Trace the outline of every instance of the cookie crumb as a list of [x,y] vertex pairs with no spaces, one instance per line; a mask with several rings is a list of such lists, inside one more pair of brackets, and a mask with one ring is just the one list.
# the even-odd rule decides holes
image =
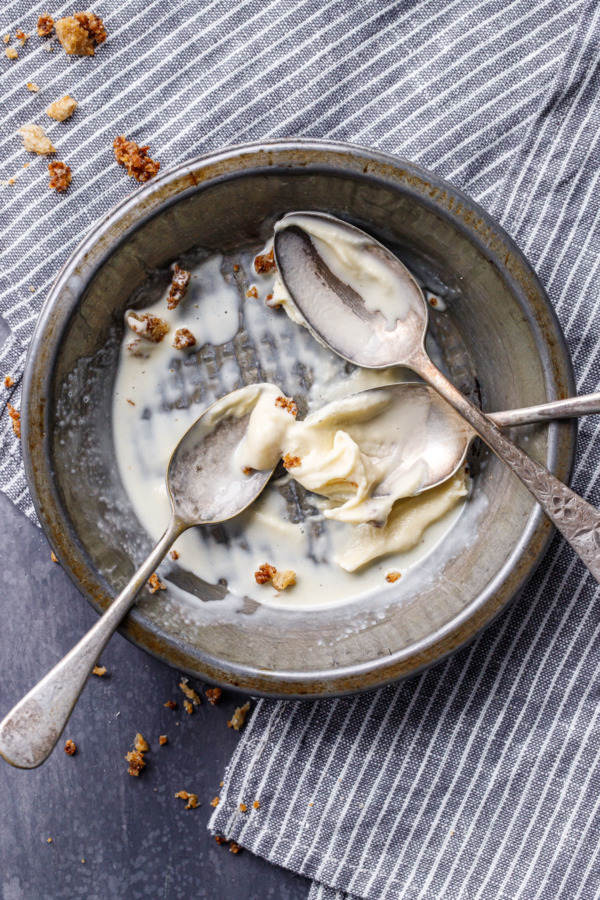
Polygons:
[[141,734],[142,733],[137,733],[135,739],[134,745],[136,750],[142,753],[148,752],[150,748],[148,744]]
[[15,435],[19,440],[21,437],[21,420],[20,412],[14,407],[9,403],[7,405],[8,413],[12,423],[12,427]]
[[21,30],[17,30],[15,33],[15,37],[19,42],[22,47],[24,46],[29,37],[30,36]]
[[160,168],[160,163],[151,159],[148,155],[149,145],[140,147],[136,142],[128,140],[122,135],[115,138],[113,142],[113,148],[115,157],[118,163],[125,167],[128,175],[134,178],[139,182],[145,182],[156,175]]
[[190,793],[186,791],[180,791],[175,794],[175,798],[182,799],[188,801],[184,809],[192,809],[198,807],[198,798],[196,794]]
[[41,155],[49,155],[55,153],[56,149],[46,134],[45,130],[37,124],[29,123],[18,128],[18,134],[22,137],[24,149]]
[[258,297],[258,291],[256,286],[252,285],[246,292],[246,297],[251,298],[257,299]]
[[176,560],[179,558],[179,554],[178,551],[174,550],[171,550],[169,554],[169,555],[171,559]]
[[166,321],[159,317],[148,314],[139,314],[131,310],[126,315],[126,321],[129,328],[142,337],[154,343],[160,343],[168,332],[169,327]]
[[184,708],[189,716],[192,714],[194,710],[193,704],[188,700],[184,700],[183,703]]
[[242,803],[239,804],[239,809],[241,812],[245,812],[247,811],[247,807],[246,804]]
[[138,777],[140,773],[146,765],[143,753],[136,750],[134,750],[127,753],[125,757],[126,760],[129,764],[128,772],[131,776]]
[[292,398],[288,398],[283,396],[278,396],[275,401],[275,406],[282,408],[288,412],[296,418],[298,410],[296,402]]
[[167,300],[167,307],[171,310],[176,308],[184,297],[188,287],[191,276],[191,272],[183,269],[175,262],[169,294]]
[[167,735],[160,735],[159,738],[159,745],[163,746],[164,745],[168,743],[168,739]]
[[178,350],[183,350],[192,347],[196,344],[196,339],[189,329],[185,328],[180,328],[175,331],[173,343],[173,347]]
[[216,798],[215,796],[211,802],[210,800],[210,806],[215,808],[219,805],[220,799],[217,795]]
[[274,251],[272,246],[270,250],[267,254],[260,254],[255,257],[254,264],[255,271],[259,274],[267,274],[277,267],[274,258]]
[[7,34],[3,36],[3,40],[2,38],[4,44],[8,44],[10,41],[10,34]]
[[296,584],[296,574],[294,570],[289,569],[282,572],[277,571],[272,577],[272,584],[275,589],[279,591],[282,591]]
[[107,671],[106,667],[95,665],[91,673],[99,677],[103,677],[106,673]]
[[260,805],[259,801],[257,800],[256,800],[252,803],[254,809],[259,809]]
[[28,82],[26,86],[28,91],[33,92],[37,92],[39,91],[39,87],[36,83],[32,82]]
[[180,688],[189,700],[193,702],[194,706],[197,706],[201,704],[201,699],[197,692],[193,689],[186,683],[186,682],[182,681],[178,684]]
[[64,750],[66,754],[71,756],[75,754],[77,748],[75,743],[72,739],[68,739],[65,744]]
[[394,583],[395,582],[399,579],[401,578],[401,573],[396,571],[391,571],[393,572],[389,572],[386,576],[386,582],[390,583]]
[[236,842],[232,841],[231,840],[229,849],[231,853],[237,854],[239,852],[240,848],[240,847]]
[[166,590],[166,584],[162,583],[155,571],[148,580],[148,584],[150,588],[150,593],[155,593],[159,590]]
[[164,707],[174,710],[177,709],[177,705],[178,706],[176,702],[172,700],[168,700],[168,701],[164,703]]
[[226,838],[220,835],[216,835],[215,838],[216,843],[220,845],[227,843]]
[[234,264],[233,266],[233,270],[234,272],[238,272],[240,268],[239,264]]
[[288,470],[291,468],[301,466],[301,459],[297,456],[293,456],[290,454],[286,454],[283,458],[282,462],[284,467]]
[[269,582],[277,571],[275,567],[266,563],[259,566],[258,570],[254,573],[256,582],[261,585]]
[[37,33],[39,37],[48,37],[54,29],[54,20],[48,13],[44,13],[39,16],[37,24]]
[[5,50],[5,54],[8,59],[17,59],[18,57],[18,53],[16,49],[11,47],[9,47]]
[[231,721],[227,722],[228,727],[232,727],[235,731],[240,731],[245,721],[247,714],[250,709],[250,702],[248,701],[244,706],[236,708]]
[[215,688],[210,688],[205,691],[206,696],[208,700],[211,705],[215,705],[219,702],[222,692],[220,688],[214,687]]
[[70,184],[72,179],[72,173],[70,167],[64,163],[59,161],[53,161],[48,164],[48,169],[50,176],[49,188],[54,189],[59,193],[65,192]]
[[53,842],[53,838],[52,837],[48,837],[47,840],[48,843],[52,843]]
[[59,41],[65,51],[68,55],[91,56],[95,54],[95,47],[106,40],[107,35],[101,18],[92,13],[86,13],[80,12],[73,15],[64,17],[55,22],[54,28]]
[[46,113],[51,119],[58,121],[63,121],[70,117],[74,112],[79,104],[67,94],[60,99],[55,101],[48,106]]
[[51,558],[52,562],[57,563],[59,562],[57,557],[53,550],[52,552],[51,550]]
[[4,380],[4,384],[7,389],[9,389],[14,386],[14,382],[13,378],[9,375],[7,375]]
[[129,398],[126,398],[126,402],[133,406],[135,406],[136,405],[134,401]]

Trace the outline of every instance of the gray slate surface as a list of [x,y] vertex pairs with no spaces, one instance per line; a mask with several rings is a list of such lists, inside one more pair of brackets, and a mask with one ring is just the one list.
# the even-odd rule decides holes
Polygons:
[[[63,753],[63,740],[45,765],[34,771],[14,770],[0,759],[0,900],[188,900],[256,900],[306,900],[309,882],[243,851],[236,856],[216,844],[206,829],[211,800],[219,791],[219,782],[240,736],[225,725],[236,705],[246,699],[229,692],[214,709],[205,702],[191,718],[182,709],[177,672],[158,662],[116,634],[102,659],[109,674],[91,678],[63,736],[75,739],[78,749],[72,758]],[[4,495],[0,495],[0,533],[3,537],[2,572],[0,580],[0,717],[93,623],[97,617],[52,558],[45,536]],[[138,729],[151,745],[146,769],[137,780],[129,776],[124,758]],[[173,793],[182,789],[197,793],[202,806],[188,812]],[[178,700],[177,712],[163,708],[167,699]],[[166,732],[170,744],[159,748],[158,735]]]

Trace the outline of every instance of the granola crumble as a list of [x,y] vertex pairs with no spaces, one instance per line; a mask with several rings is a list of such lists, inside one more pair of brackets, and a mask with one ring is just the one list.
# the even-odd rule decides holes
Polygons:
[[95,47],[106,40],[106,32],[101,18],[92,13],[79,12],[73,15],[61,18],[55,24],[56,35],[67,55],[89,56],[94,55]]
[[254,809],[258,809],[260,806],[260,804],[258,800],[256,800],[252,803]]
[[107,671],[106,667],[95,665],[92,671],[92,674],[97,675],[95,676],[101,677],[105,675]]
[[2,38],[4,44],[8,44],[10,41],[10,34],[7,34],[3,36],[3,40]]
[[275,401],[275,405],[284,409],[288,412],[296,418],[298,410],[296,402],[292,398],[288,398],[283,396],[278,396]]
[[196,794],[190,793],[186,791],[180,791],[175,794],[175,798],[182,799],[188,801],[184,809],[195,809],[198,805],[198,798]]
[[58,121],[64,121],[74,113],[78,105],[77,101],[68,95],[66,95],[61,98],[51,103],[46,110],[46,114],[52,119]]
[[126,319],[129,328],[139,335],[154,343],[158,343],[162,341],[169,330],[169,327],[166,321],[159,317],[148,314],[144,314],[140,315],[133,311],[128,311]]
[[180,688],[188,699],[188,700],[192,701],[195,706],[201,705],[201,699],[197,692],[192,688],[183,680],[179,684]]
[[65,744],[64,750],[66,754],[71,756],[75,754],[77,748],[75,743],[72,739],[68,739]]
[[227,722],[228,727],[232,727],[235,731],[240,731],[245,721],[247,713],[250,709],[250,702],[248,701],[244,706],[236,708],[231,721]]
[[5,51],[5,54],[8,59],[17,59],[18,57],[18,53],[16,49],[11,47],[7,47]]
[[24,46],[29,37],[30,36],[21,30],[17,30],[15,33],[15,37],[19,42],[21,46]]
[[52,552],[51,550],[51,558],[52,562],[57,563],[59,562],[57,557],[53,550]]
[[21,431],[20,412],[13,407],[9,402],[7,406],[9,416],[12,422],[13,431],[17,438],[21,439]]
[[14,382],[13,378],[9,375],[7,375],[4,380],[4,384],[7,389],[9,389],[14,386]]
[[274,258],[274,252],[273,248],[266,254],[260,254],[255,257],[254,264],[255,271],[259,274],[267,274],[277,267]]
[[184,708],[189,716],[192,714],[194,710],[193,704],[188,700],[184,700],[183,703]]
[[54,20],[47,12],[39,16],[37,24],[37,34],[41,37],[46,37],[50,35],[54,28]]
[[149,587],[151,593],[155,593],[159,590],[166,590],[166,585],[162,582],[160,580],[157,573],[155,571],[148,580]]
[[26,85],[28,91],[33,92],[37,92],[39,91],[39,87],[36,83],[32,82],[28,82]]
[[236,854],[240,851],[240,847],[236,842],[232,841],[230,842],[229,851],[232,853]]
[[143,737],[141,733],[137,733],[135,739],[134,746],[137,751],[141,753],[145,753],[150,749],[148,744]]
[[257,299],[258,297],[258,293],[257,289],[255,285],[252,285],[246,292],[246,297]]
[[159,738],[159,745],[163,746],[164,745],[168,743],[168,739],[167,735],[160,735]]
[[55,153],[56,149],[46,134],[45,130],[37,124],[30,123],[20,127],[18,132],[22,138],[24,147],[27,151],[36,153],[42,155],[47,155]]
[[196,339],[189,329],[185,328],[180,328],[175,331],[173,343],[173,347],[178,350],[183,350],[192,347],[196,344]]
[[175,263],[169,294],[167,300],[167,307],[171,310],[176,308],[185,295],[188,287],[191,276],[191,272],[184,269]]
[[220,835],[215,835],[215,840],[217,844],[221,845],[227,842],[226,838]]
[[389,572],[386,576],[386,582],[391,583],[393,583],[397,581],[401,577],[401,573],[396,571],[391,571],[393,572]]
[[177,705],[178,706],[176,702],[172,700],[169,700],[163,704],[165,707],[173,710],[177,709]]
[[256,582],[261,585],[269,582],[277,571],[275,567],[266,563],[259,566],[258,570],[254,573]]
[[217,795],[216,798],[215,796],[211,802],[210,800],[210,806],[215,808],[219,805],[220,799]]
[[282,591],[296,584],[296,574],[294,570],[289,569],[282,572],[277,571],[272,578],[272,584],[275,589],[279,591]]
[[143,753],[136,750],[134,750],[127,753],[125,757],[126,760],[129,764],[128,772],[131,776],[138,777],[140,773],[146,765]]
[[286,454],[283,458],[282,462],[284,467],[289,470],[290,468],[297,467],[301,465],[301,459],[297,456],[293,456],[290,454]]
[[115,138],[113,142],[113,148],[116,161],[126,167],[127,174],[133,177],[139,182],[145,182],[157,174],[161,164],[148,156],[149,144],[141,147],[135,142],[128,140],[122,135]]
[[205,693],[208,700],[211,705],[215,705],[219,702],[222,692],[220,688],[216,687],[207,689]]
[[247,805],[243,803],[240,803],[239,806],[239,810],[242,812],[246,812],[247,810]]
[[70,167],[64,163],[59,161],[53,161],[48,164],[48,169],[50,176],[49,188],[54,189],[60,193],[65,192],[71,182],[72,176]]

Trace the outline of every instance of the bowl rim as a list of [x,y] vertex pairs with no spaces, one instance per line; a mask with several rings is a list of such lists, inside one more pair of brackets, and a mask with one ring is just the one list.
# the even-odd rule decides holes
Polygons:
[[[532,311],[531,321],[546,378],[560,383],[559,390],[550,390],[549,399],[574,395],[575,381],[569,350],[555,312],[537,276],[516,244],[498,223],[472,199],[436,174],[394,155],[347,142],[291,138],[246,143],[207,153],[168,169],[121,200],[91,228],[61,268],[43,306],[28,351],[23,382],[22,419],[22,444],[26,476],[36,513],[46,535],[71,580],[100,614],[114,598],[107,582],[90,563],[64,509],[53,477],[50,449],[52,373],[64,331],[85,287],[74,293],[68,281],[81,270],[88,254],[96,251],[96,258],[85,275],[86,283],[129,235],[166,207],[218,181],[246,173],[294,168],[340,171],[397,186],[451,221],[495,264],[503,278]],[[205,681],[261,696],[295,699],[330,697],[373,689],[421,672],[459,650],[493,622],[519,592],[539,564],[555,530],[536,504],[509,559],[470,606],[429,636],[389,656],[364,663],[314,672],[273,671],[225,662],[218,666],[148,621],[142,609],[134,606],[119,630],[131,642],[172,667]],[[568,484],[575,459],[577,427],[575,419],[561,425],[549,424],[547,467]]]

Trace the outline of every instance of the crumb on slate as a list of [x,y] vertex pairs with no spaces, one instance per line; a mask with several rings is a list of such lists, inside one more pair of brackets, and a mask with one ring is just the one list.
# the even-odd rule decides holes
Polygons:
[[232,853],[236,854],[241,850],[240,846],[234,841],[230,841],[229,851]]
[[159,738],[159,745],[163,746],[164,745],[168,743],[168,739],[167,735],[160,735]]
[[210,688],[205,691],[206,696],[208,700],[211,705],[215,705],[219,702],[222,692],[220,688],[216,687],[214,688]]
[[52,552],[51,550],[51,558],[52,562],[57,563],[59,562],[57,557],[53,550]]
[[135,744],[134,742],[135,749],[139,752],[144,753],[150,750],[149,746],[147,742],[143,737],[141,733],[137,733],[135,739]]
[[192,714],[194,710],[193,704],[188,700],[184,700],[183,703],[184,708],[188,715]]
[[134,750],[127,753],[125,757],[126,760],[129,764],[128,772],[131,776],[138,777],[140,773],[146,765],[143,752]]
[[192,688],[183,680],[179,684],[180,688],[188,699],[192,701],[195,706],[200,705],[201,699],[197,692]]
[[227,722],[228,727],[232,727],[237,731],[241,730],[245,721],[247,714],[250,709],[250,702],[248,701],[244,706],[236,708],[231,720]]
[[97,665],[93,667],[92,673],[95,675],[99,677],[103,677],[106,673],[107,671],[106,667]]
[[177,702],[172,700],[169,700],[163,704],[165,707],[174,710],[178,709],[177,708]]
[[215,796],[211,802],[210,800],[210,806],[215,808],[219,806],[220,799],[217,795],[216,798]]
[[75,754],[77,748],[75,743],[72,739],[68,739],[65,744],[64,750],[66,754],[71,756]]
[[184,809],[195,809],[198,805],[198,798],[196,794],[190,793],[186,791],[180,791],[175,794],[175,798],[182,799],[188,801]]

